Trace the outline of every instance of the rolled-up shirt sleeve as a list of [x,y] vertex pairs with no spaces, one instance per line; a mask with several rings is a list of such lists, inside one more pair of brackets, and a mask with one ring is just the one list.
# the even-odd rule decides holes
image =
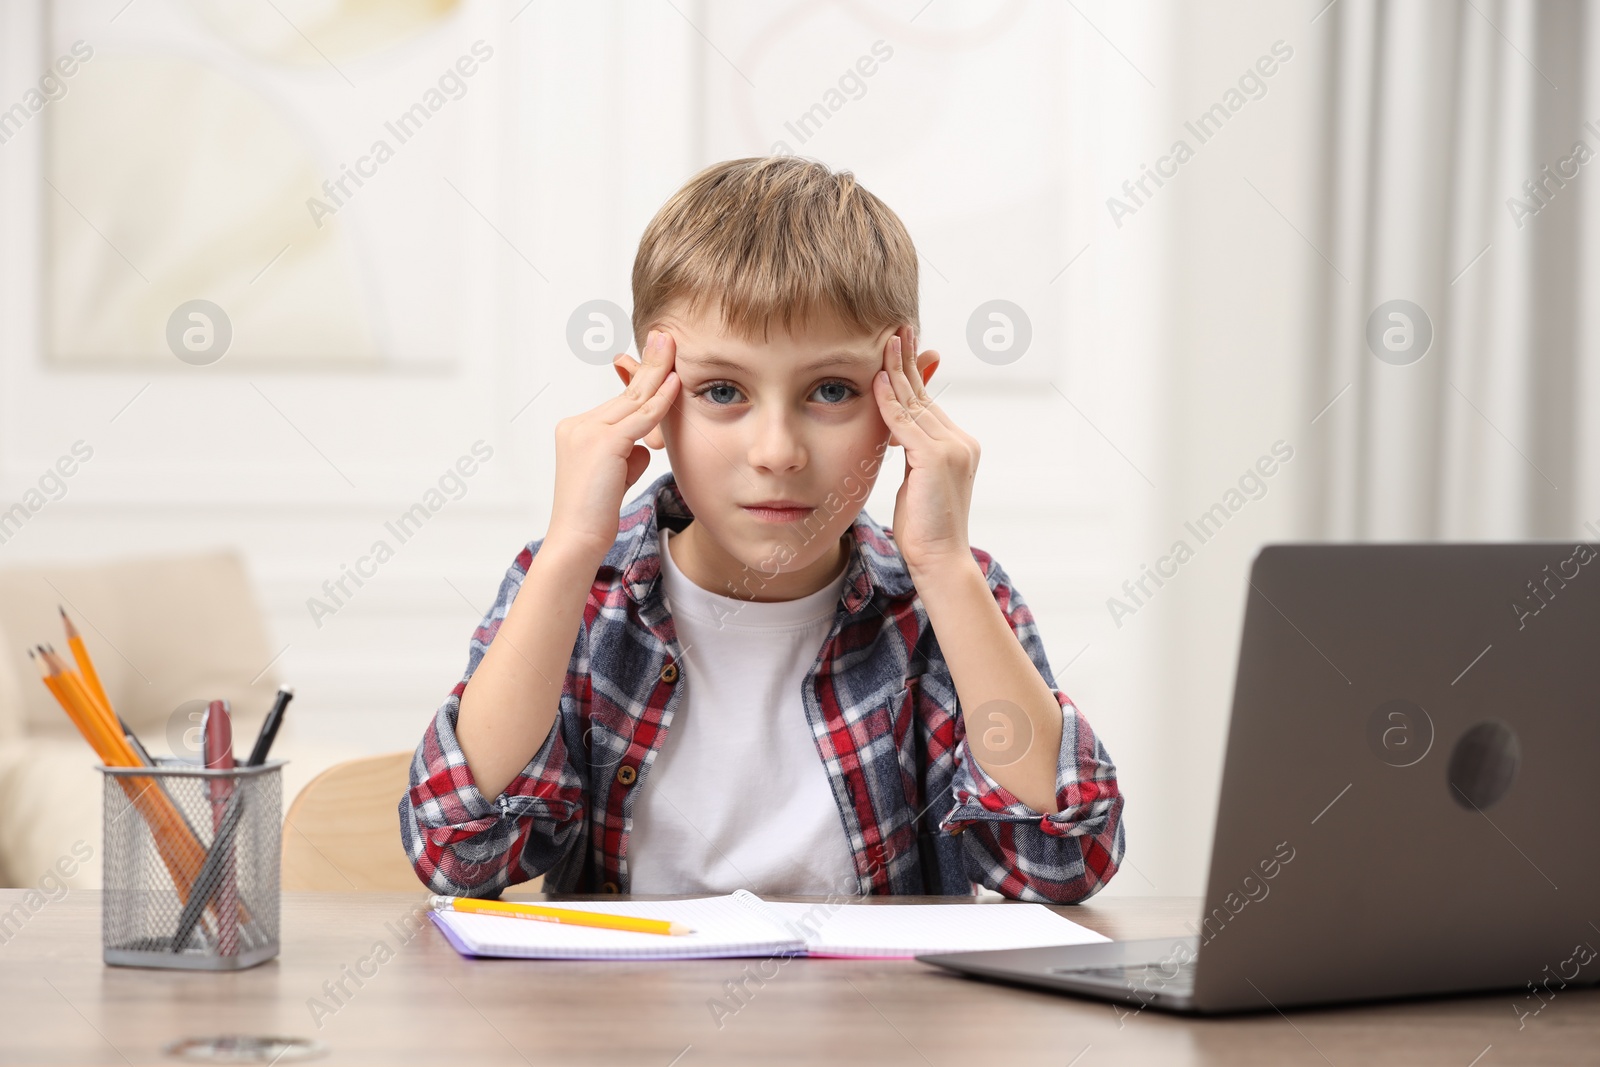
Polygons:
[[428,725],[411,764],[409,789],[398,805],[403,843],[419,879],[436,893],[458,896],[493,897],[510,885],[543,875],[569,852],[583,833],[585,778],[569,754],[568,731],[582,723],[588,676],[588,613],[578,634],[562,687],[558,714],[540,748],[504,791],[492,800],[483,795],[473,777],[456,735],[461,695],[495,637],[543,540],[531,544],[516,558],[501,585],[497,599],[471,637],[467,670]]
[[1056,685],[1031,612],[998,563],[981,556],[989,586],[1017,638],[1057,699],[1062,715],[1062,732],[1057,758],[1055,812],[1046,815],[1025,804],[986,772],[971,752],[965,736],[965,724],[958,714],[955,726],[955,767],[950,786],[955,802],[940,823],[941,831],[961,834],[968,875],[977,882],[1014,899],[1066,904],[1090,897],[1109,881],[1121,864],[1125,843],[1121,816],[1124,804],[1113,762],[1084,715]]

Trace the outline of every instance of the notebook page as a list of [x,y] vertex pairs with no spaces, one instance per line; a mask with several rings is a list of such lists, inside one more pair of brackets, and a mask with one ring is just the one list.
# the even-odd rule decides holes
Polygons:
[[774,955],[783,952],[803,952],[805,945],[728,896],[665,901],[551,901],[553,907],[681,921],[694,928],[694,934],[668,936],[576,926],[500,916],[452,912],[435,912],[431,914],[460,952],[472,955],[554,959],[610,958],[617,959],[669,959]]
[[788,916],[771,908],[767,901],[746,889],[736,889],[730,896],[733,900],[771,926],[778,936],[804,940],[805,932],[789,925]]
[[809,955],[844,957],[908,957],[925,953],[1006,949],[1105,942],[1111,939],[1063,917],[1040,904],[1015,902],[975,904],[854,904],[764,902],[766,908],[783,919],[793,931],[805,936]]

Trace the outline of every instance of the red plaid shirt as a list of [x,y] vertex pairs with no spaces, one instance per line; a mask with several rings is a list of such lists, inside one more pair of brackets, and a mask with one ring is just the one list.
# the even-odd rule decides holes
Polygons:
[[[958,696],[929,620],[891,535],[863,511],[857,516],[843,591],[829,635],[801,693],[854,860],[860,894],[970,893],[975,882],[1015,899],[1060,903],[1081,900],[1098,891],[1118,869],[1124,849],[1123,804],[1113,764],[1085,718],[1055,684],[1032,614],[998,563],[982,550],[972,550],[1001,610],[1062,708],[1063,724],[1057,771],[1056,813],[1042,816],[991,778],[969,752]],[[669,471],[625,507],[615,542],[596,575],[566,674],[556,724],[521,773],[493,800],[478,789],[455,735],[460,696],[504,618],[543,539],[528,544],[509,568],[495,603],[471,638],[467,670],[428,726],[411,765],[411,789],[398,805],[404,843],[419,878],[438,894],[487,897],[544,873],[549,892],[629,892],[627,849],[633,807],[683,696],[682,650],[661,590],[658,522],[680,531],[693,519]],[[925,810],[938,871],[925,883],[917,817]]]

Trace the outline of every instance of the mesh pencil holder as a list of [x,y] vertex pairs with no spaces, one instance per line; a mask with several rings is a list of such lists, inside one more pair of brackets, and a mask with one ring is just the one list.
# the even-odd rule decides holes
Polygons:
[[275,957],[279,952],[280,854],[282,793],[280,760],[229,770],[210,770],[185,761],[162,759],[153,767],[98,767],[104,776],[103,959],[113,965],[211,970],[243,970]]

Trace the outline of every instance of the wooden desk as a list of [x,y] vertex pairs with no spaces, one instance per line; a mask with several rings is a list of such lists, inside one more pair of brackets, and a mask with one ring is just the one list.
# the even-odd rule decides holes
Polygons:
[[[1592,1062],[1600,1043],[1600,990],[1562,990],[1518,1031],[1517,993],[1196,1021],[1154,1013],[1118,1018],[1127,1008],[967,980],[913,961],[771,960],[764,985],[750,980],[744,1005],[716,1020],[710,1002],[733,1006],[726,984],[758,971],[759,959],[594,963],[462,959],[429,924],[405,940],[402,925],[424,898],[421,893],[285,894],[280,959],[239,974],[210,974],[106,967],[101,963],[99,894],[75,892],[33,914],[23,926],[0,931],[0,1063],[173,1064],[159,1049],[177,1037],[226,1032],[311,1036],[332,1047],[328,1063],[410,1064],[586,1064],[694,1067],[707,1064],[1037,1065],[1087,1067],[1115,1064],[1437,1064],[1455,1067]],[[1194,899],[1112,898],[1062,910],[1071,918],[1115,938],[1179,935],[1199,911]],[[353,994],[316,1025],[311,1002],[340,978]],[[22,890],[0,890],[0,916],[22,900]],[[365,959],[368,973],[358,988],[345,970]],[[372,955],[380,942],[394,956],[380,963]]]

